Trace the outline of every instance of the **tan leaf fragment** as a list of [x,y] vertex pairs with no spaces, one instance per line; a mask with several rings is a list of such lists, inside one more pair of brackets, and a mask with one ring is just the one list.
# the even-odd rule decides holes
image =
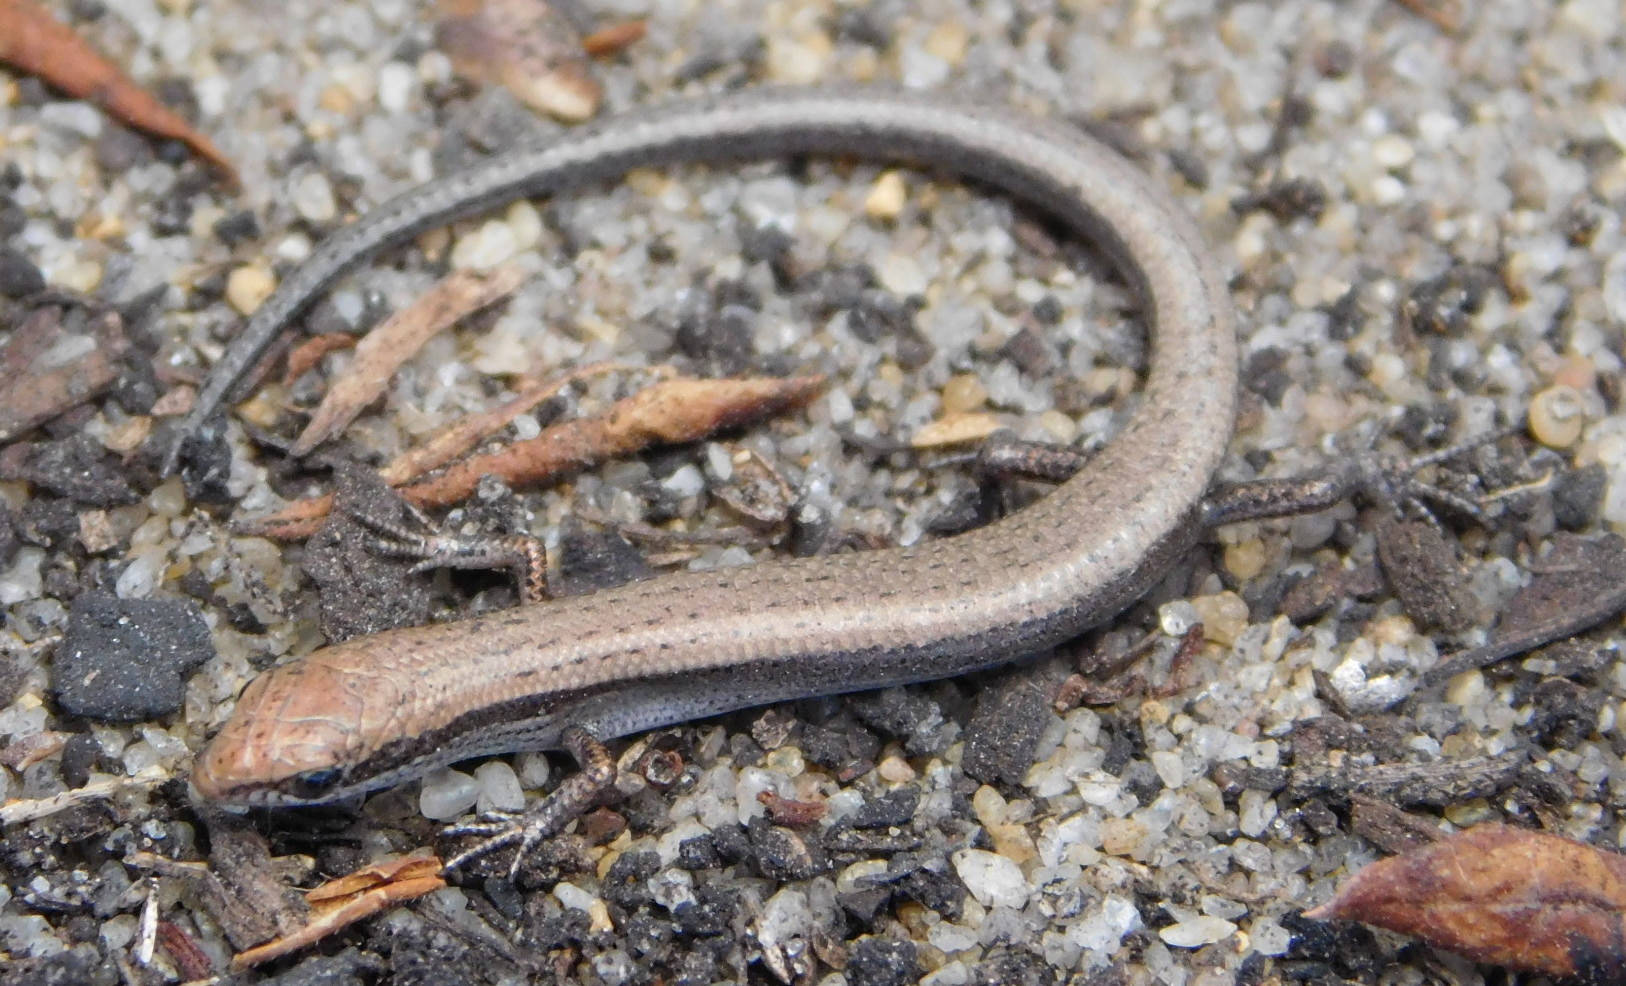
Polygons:
[[332,385],[289,453],[296,457],[309,454],[314,448],[338,434],[369,404],[381,394],[393,374],[431,338],[473,312],[492,305],[514,291],[524,278],[520,269],[509,264],[484,276],[468,271],[457,271],[447,276],[411,304],[383,321],[359,342],[349,371]]
[[1409,853],[1372,863],[1344,883],[1331,901],[1304,914],[1312,920],[1350,919],[1418,937],[1433,945],[1477,961],[1551,976],[1596,976],[1612,971],[1616,977],[1626,960],[1626,857],[1556,836],[1489,823],[1453,835]]
[[568,122],[579,122],[594,116],[602,98],[602,87],[594,78],[576,26],[545,0],[439,0],[443,17],[436,27],[436,43],[459,74],[471,79],[508,88],[525,105]]
[[137,84],[33,0],[0,0],[0,60],[36,76],[71,96],[90,101],[129,124],[154,135],[180,141],[221,170],[234,185],[238,183],[237,170],[215,144]]
[[447,884],[441,876],[442,860],[432,855],[415,855],[371,864],[353,873],[328,882],[308,892],[306,901],[310,908],[310,917],[305,925],[292,933],[243,951],[233,957],[232,966],[238,970],[254,966],[313,944],[358,921],[406,901],[434,892]]

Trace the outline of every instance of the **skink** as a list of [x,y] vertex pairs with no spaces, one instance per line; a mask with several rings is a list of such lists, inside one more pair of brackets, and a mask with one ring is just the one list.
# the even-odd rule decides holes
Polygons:
[[1234,427],[1236,370],[1233,316],[1224,281],[1189,218],[1139,169],[1077,129],[1010,111],[883,91],[770,90],[670,105],[577,129],[548,145],[511,151],[403,194],[327,239],[269,298],[215,368],[188,426],[210,413],[282,327],[346,269],[391,243],[518,197],[551,194],[649,165],[817,154],[926,165],[985,182],[1044,211],[1104,248],[1143,299],[1153,341],[1144,394],[1123,431],[1084,470],[1023,511],[979,530],[911,547],[764,563],[745,569],[679,573],[586,596],[554,600],[452,623],[394,630],[327,647],[265,673],[244,690],[234,713],[196,762],[193,784],[207,798],[235,806],[324,802],[406,781],[442,764],[483,755],[556,747],[574,726],[603,739],[757,704],[946,677],[1026,656],[1102,623],[1140,596],[1202,529],[1201,503]]

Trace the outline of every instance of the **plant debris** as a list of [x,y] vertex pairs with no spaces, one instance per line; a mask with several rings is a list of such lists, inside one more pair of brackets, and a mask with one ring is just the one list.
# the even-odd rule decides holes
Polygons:
[[1491,642],[1446,656],[1426,674],[1424,682],[1435,685],[1465,671],[1487,666],[1589,629],[1626,609],[1626,541],[1614,533],[1590,539],[1561,533],[1539,566],[1532,566],[1532,579],[1508,603]]
[[1580,977],[1589,982],[1618,982],[1626,955],[1623,918],[1626,913],[1626,856],[1600,850],[1558,836],[1486,823],[1406,854],[1372,863],[1346,882],[1330,902],[1304,913],[1306,918],[1354,920],[1421,938],[1431,944],[1477,961],[1540,974]]
[[[548,428],[535,438],[514,443],[496,452],[472,456],[431,477],[401,487],[400,492],[411,505],[422,508],[449,506],[471,495],[481,478],[491,474],[510,486],[534,485],[571,475],[593,465],[655,445],[695,441],[723,429],[740,426],[806,403],[824,388],[822,375],[786,378],[751,378],[720,380],[672,379],[661,381],[614,404],[601,415],[564,422]],[[267,517],[235,524],[240,533],[284,539],[309,537],[332,508],[331,496],[303,500]],[[573,379],[568,377],[515,398],[495,414],[503,414],[519,402],[540,400]],[[411,479],[392,467],[383,478],[392,484],[406,483]],[[475,431],[459,425],[456,430],[461,439]],[[589,367],[576,373],[603,372],[603,367]]]
[[212,141],[146,91],[33,0],[0,0],[0,60],[37,76],[71,96],[90,101],[134,127],[165,138],[179,140],[219,169],[234,186],[240,182],[235,166]]
[[443,16],[436,28],[436,45],[450,58],[457,71],[470,79],[507,88],[527,106],[568,122],[578,122],[591,118],[597,111],[603,96],[602,86],[594,79],[580,33],[567,17],[545,0],[439,0]]
[[350,369],[332,385],[288,453],[300,458],[344,429],[366,406],[380,396],[391,376],[431,338],[468,315],[498,302],[514,291],[524,279],[519,267],[508,265],[484,275],[468,271],[453,272],[409,305],[383,321],[359,342]]
[[441,859],[429,854],[419,854],[371,864],[345,876],[337,878],[309,891],[304,898],[311,911],[308,921],[301,928],[265,943],[239,952],[232,960],[233,967],[240,970],[266,962],[315,943],[358,921],[401,903],[433,892],[447,886],[440,874],[443,865]]
[[[9,441],[100,394],[115,382],[119,373],[118,361],[129,347],[118,313],[104,312],[91,319],[84,333],[65,329],[60,307],[48,306],[34,310],[0,349],[0,442]],[[0,12],[5,11],[4,0],[0,0]]]

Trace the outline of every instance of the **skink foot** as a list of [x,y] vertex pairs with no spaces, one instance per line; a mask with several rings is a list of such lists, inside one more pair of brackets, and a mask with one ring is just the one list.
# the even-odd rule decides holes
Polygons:
[[386,556],[415,559],[414,572],[428,571],[440,567],[467,569],[504,569],[513,573],[524,603],[536,602],[550,597],[546,548],[539,539],[526,535],[453,535],[432,532],[427,518],[417,515],[425,531],[410,530],[406,525],[355,512],[350,515],[373,535],[367,542],[373,551]]
[[1494,492],[1472,497],[1418,478],[1417,472],[1497,441],[1519,430],[1515,427],[1491,431],[1451,446],[1405,459],[1381,456],[1368,452],[1347,456],[1343,462],[1321,473],[1296,478],[1256,480],[1213,489],[1203,503],[1203,524],[1208,527],[1257,519],[1305,514],[1332,506],[1358,493],[1396,513],[1424,519],[1439,526],[1428,504],[1440,505],[1483,523],[1486,504],[1496,497]]
[[508,872],[510,880],[516,875],[521,864],[543,841],[556,834],[592,806],[598,796],[615,781],[615,763],[606,747],[584,728],[567,727],[560,740],[580,765],[580,772],[567,778],[552,792],[525,813],[491,812],[482,814],[476,822],[451,826],[442,830],[442,835],[450,837],[475,836],[482,840],[470,848],[454,856],[443,865],[443,872],[449,873],[472,861],[512,846],[518,846]]

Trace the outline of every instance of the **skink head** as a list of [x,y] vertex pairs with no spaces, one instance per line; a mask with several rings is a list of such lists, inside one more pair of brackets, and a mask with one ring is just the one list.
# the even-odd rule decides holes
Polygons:
[[229,806],[295,805],[335,801],[373,785],[354,783],[351,769],[369,753],[366,737],[378,735],[373,719],[380,708],[395,705],[394,699],[339,669],[322,662],[320,653],[264,674],[246,687],[231,717],[198,758],[191,780],[202,797]]

